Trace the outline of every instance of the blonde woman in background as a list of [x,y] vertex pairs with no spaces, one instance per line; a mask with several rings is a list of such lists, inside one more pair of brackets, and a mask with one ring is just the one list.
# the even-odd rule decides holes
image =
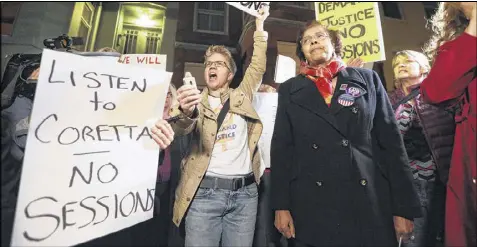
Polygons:
[[396,89],[389,96],[409,159],[409,164],[413,172],[414,184],[417,190],[421,206],[423,217],[415,219],[413,232],[409,241],[403,245],[410,247],[433,246],[442,240],[441,235],[443,230],[444,216],[445,187],[439,178],[446,179],[451,158],[455,126],[452,115],[444,110],[422,102],[422,98],[419,94],[419,86],[429,72],[430,68],[429,61],[424,54],[410,50],[405,50],[397,53],[392,60]]
[[433,65],[428,76],[422,83],[421,90],[424,100],[430,103],[446,106],[450,103],[454,104],[456,126],[452,159],[447,188],[445,230],[446,228],[446,246],[477,246],[476,214],[477,210],[476,195],[477,191],[476,182],[477,158],[476,150],[477,98],[477,81],[476,77],[477,69],[477,6],[476,2],[441,2],[438,10],[431,20],[431,27],[434,33],[425,50],[430,55]]

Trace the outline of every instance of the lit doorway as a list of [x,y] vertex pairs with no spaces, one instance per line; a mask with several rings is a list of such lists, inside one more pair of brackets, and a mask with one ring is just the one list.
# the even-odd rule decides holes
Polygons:
[[152,3],[142,2],[144,3],[122,3],[121,5],[116,43],[116,49],[123,54],[159,54],[161,49],[164,27],[166,7]]

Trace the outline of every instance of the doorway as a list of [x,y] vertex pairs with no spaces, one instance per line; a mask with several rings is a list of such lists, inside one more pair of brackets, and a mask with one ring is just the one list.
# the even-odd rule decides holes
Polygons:
[[164,29],[166,7],[157,4],[144,2],[142,3],[122,3],[120,13],[116,44],[116,49],[123,54],[158,54],[160,53]]

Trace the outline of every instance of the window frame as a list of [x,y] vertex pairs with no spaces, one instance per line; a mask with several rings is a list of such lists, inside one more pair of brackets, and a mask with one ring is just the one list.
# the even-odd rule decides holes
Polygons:
[[[78,28],[78,37],[79,35],[81,24],[83,24],[87,27],[88,31],[87,35],[86,36],[86,40],[84,40],[84,50],[82,51],[88,51],[89,44],[92,32],[94,18],[95,13],[95,9],[93,5],[89,2],[84,2],[83,10],[82,10],[80,18],[80,22]],[[84,15],[83,17],[84,8],[88,8],[91,12],[91,17],[89,23],[85,20]]]
[[[405,16],[400,3],[403,3],[401,2],[379,2],[382,11],[383,17],[384,17],[391,20],[403,21],[405,20]],[[385,13],[383,3],[396,3],[397,7],[398,10],[401,18],[396,18],[388,16]]]
[[[228,35],[229,17],[229,5],[224,2],[224,12],[220,11],[208,10],[199,9],[198,6],[199,2],[195,2],[194,5],[194,10],[193,31],[196,32],[213,34],[224,35]],[[198,15],[199,13],[203,14],[212,15],[222,15],[223,12],[224,20],[224,31],[216,31],[200,29],[198,27]],[[209,18],[209,25],[211,20]]]

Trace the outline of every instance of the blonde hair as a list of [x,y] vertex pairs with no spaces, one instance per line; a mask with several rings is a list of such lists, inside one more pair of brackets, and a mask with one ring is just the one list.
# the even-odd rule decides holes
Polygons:
[[438,9],[429,21],[429,27],[433,33],[430,40],[426,44],[423,49],[424,51],[431,61],[432,64],[437,55],[439,47],[446,43],[454,39],[464,32],[464,31],[469,24],[469,20],[465,16],[463,11],[461,10],[460,3],[452,2],[440,2]]
[[400,57],[404,57],[408,59],[411,58],[415,60],[420,66],[424,71],[425,75],[429,72],[430,68],[430,64],[428,58],[422,53],[416,51],[410,50],[404,50],[396,53],[393,58],[392,63],[393,69],[397,64],[397,59]]
[[206,52],[204,58],[206,62],[207,60],[207,59],[215,53],[221,54],[222,55],[226,57],[228,65],[231,72],[232,72],[234,76],[237,70],[237,67],[231,53],[230,52],[225,46],[221,45],[211,45],[213,46],[209,46]]
[[[399,57],[404,57],[407,59],[411,59],[415,60],[423,71],[422,75],[425,77],[427,76],[430,70],[430,64],[428,59],[425,54],[416,51],[410,50],[402,50],[404,51],[400,51],[395,54],[392,60],[392,64],[393,70],[397,65],[397,61]],[[396,79],[395,80],[395,84],[394,82],[395,87],[400,87],[401,85],[400,81]]]

